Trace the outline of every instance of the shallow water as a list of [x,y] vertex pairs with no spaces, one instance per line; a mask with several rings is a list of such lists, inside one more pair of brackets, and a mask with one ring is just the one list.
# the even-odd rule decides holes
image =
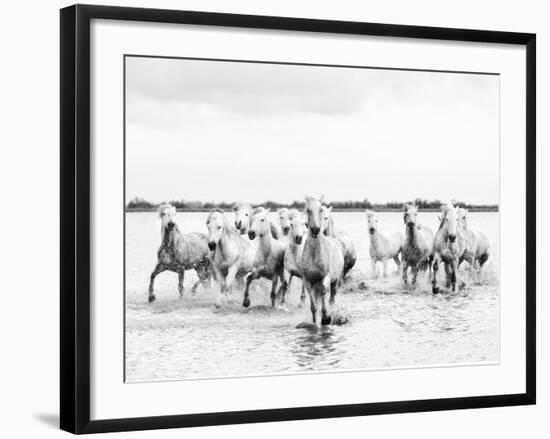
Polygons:
[[[353,238],[358,250],[358,261],[346,284],[337,295],[337,306],[350,316],[350,322],[344,325],[319,328],[312,326],[308,302],[302,307],[299,302],[300,280],[294,281],[284,307],[270,308],[268,281],[259,281],[250,288],[252,305],[248,310],[242,307],[242,289],[235,287],[228,303],[220,300],[217,286],[206,291],[200,287],[194,297],[189,290],[197,278],[194,272],[186,272],[184,297],[180,299],[177,289],[177,274],[166,272],[157,277],[155,285],[156,302],[147,304],[149,276],[156,262],[156,254],[160,241],[160,225],[154,212],[126,214],[126,378],[127,382],[296,373],[358,369],[372,369],[496,362],[499,358],[498,213],[470,213],[469,225],[486,233],[491,243],[492,254],[482,273],[481,279],[470,279],[463,266],[459,276],[466,284],[455,294],[432,295],[426,274],[421,274],[416,290],[405,288],[399,276],[393,274],[396,265],[389,264],[389,278],[372,279],[365,214],[360,212],[335,212],[334,217],[337,228],[344,230]],[[178,213],[178,223],[183,231],[205,231],[205,213]],[[379,229],[389,231],[402,229],[402,215],[398,213],[381,213]],[[419,221],[435,230],[437,223],[437,213],[419,213]]]

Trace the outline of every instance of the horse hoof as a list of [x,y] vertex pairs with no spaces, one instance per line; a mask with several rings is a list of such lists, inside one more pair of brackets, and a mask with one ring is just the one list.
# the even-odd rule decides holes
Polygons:
[[148,300],[149,303],[151,303],[155,301],[156,299],[155,295],[149,295]]
[[332,321],[332,320],[331,316],[323,316],[321,320],[321,324],[324,325],[330,325]]
[[243,300],[243,307],[248,308],[250,305],[250,301],[249,297],[245,297]]
[[433,294],[439,294],[440,290],[439,287],[435,286],[432,289]]

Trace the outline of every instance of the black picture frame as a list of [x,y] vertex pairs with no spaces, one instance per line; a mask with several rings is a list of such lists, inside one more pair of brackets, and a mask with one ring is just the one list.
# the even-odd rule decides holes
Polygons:
[[[60,428],[73,433],[90,433],[279,421],[411,412],[417,412],[535,404],[536,398],[536,138],[536,34],[353,22],[186,11],[83,5],[75,5],[60,10],[60,167],[61,171],[60,248]],[[90,420],[90,113],[90,23],[91,19],[124,20],[265,29],[413,38],[522,45],[526,47],[526,196],[526,358],[525,393],[502,395],[305,407],[216,413],[189,414],[121,419]]]

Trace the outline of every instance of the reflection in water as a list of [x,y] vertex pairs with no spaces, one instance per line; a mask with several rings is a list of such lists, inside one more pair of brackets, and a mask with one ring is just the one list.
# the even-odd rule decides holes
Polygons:
[[321,366],[337,366],[345,352],[340,345],[345,341],[345,336],[342,332],[338,333],[333,327],[316,327],[312,326],[307,329],[297,329],[299,335],[291,342],[290,347],[291,352],[295,356],[296,364],[299,368],[308,371],[317,370]]
[[[235,289],[227,302],[217,306],[218,290],[199,291],[193,297],[188,290],[196,278],[194,273],[186,274],[187,293],[179,300],[177,290],[177,275],[165,272],[157,278],[157,302],[147,304],[148,277],[155,262],[158,237],[154,214],[129,214],[127,221],[126,320],[126,379],[130,382],[240,376],[395,367],[414,367],[495,361],[499,360],[498,315],[499,304],[498,281],[498,260],[490,259],[481,279],[470,279],[464,267],[459,274],[467,286],[454,294],[432,295],[427,277],[420,274],[418,289],[412,290],[404,287],[399,276],[376,279],[370,279],[368,252],[368,238],[365,233],[362,214],[336,214],[339,225],[352,236],[358,248],[359,259],[350,281],[337,295],[337,303],[351,317],[348,324],[323,328],[312,327],[309,305],[300,306],[300,280],[294,282],[284,307],[270,308],[269,282],[258,282],[251,290],[252,305],[248,310],[242,307],[242,289]],[[498,214],[486,214],[477,220],[486,227],[495,254],[498,254]],[[189,219],[186,230],[201,230],[204,226],[201,214],[182,214],[179,221]],[[393,221],[396,228],[401,226],[403,218],[396,214],[385,221]]]

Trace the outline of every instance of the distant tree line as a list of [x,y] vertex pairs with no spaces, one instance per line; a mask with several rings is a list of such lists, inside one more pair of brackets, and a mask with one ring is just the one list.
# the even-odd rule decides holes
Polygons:
[[[439,209],[443,203],[439,199],[432,200],[418,198],[404,202],[392,201],[385,203],[372,203],[367,199],[355,201],[354,200],[338,201],[327,201],[326,204],[331,206],[337,210],[362,210],[366,209],[381,210],[401,210],[405,204],[411,203],[416,205],[420,209]],[[236,202],[206,202],[194,200],[176,200],[164,201],[160,203],[153,203],[139,197],[131,199],[127,204],[127,210],[153,210],[162,204],[170,204],[176,207],[177,210],[202,211],[207,211],[216,208],[224,210],[231,210]],[[274,210],[283,207],[302,209],[304,208],[304,202],[296,200],[289,204],[281,203],[269,200],[260,205]],[[473,210],[498,211],[498,205],[492,204],[471,204],[456,200],[455,205]]]

